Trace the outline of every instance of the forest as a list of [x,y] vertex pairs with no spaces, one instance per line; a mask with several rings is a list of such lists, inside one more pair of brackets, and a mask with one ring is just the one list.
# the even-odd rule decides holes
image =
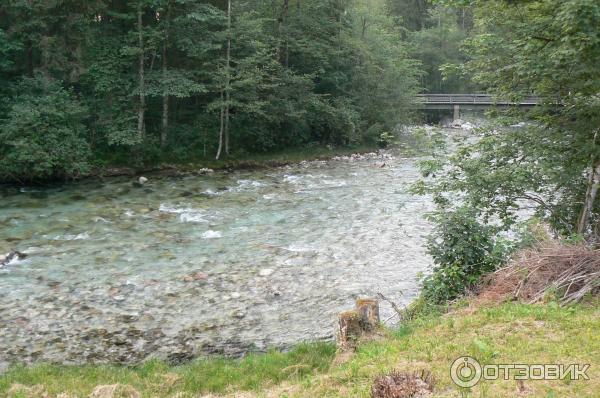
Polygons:
[[464,6],[439,5],[425,0],[236,0],[96,0],[5,0],[0,7],[0,181],[17,182],[71,179],[87,175],[94,169],[110,166],[147,166],[168,162],[177,164],[319,146],[348,147],[365,144],[375,146],[382,134],[416,118],[410,105],[415,93],[469,90],[468,80],[455,76],[443,78],[440,65],[460,63],[464,58],[459,46],[473,26],[472,11]]

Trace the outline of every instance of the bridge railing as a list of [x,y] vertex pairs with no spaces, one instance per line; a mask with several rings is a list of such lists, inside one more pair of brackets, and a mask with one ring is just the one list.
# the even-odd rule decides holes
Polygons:
[[417,97],[417,101],[424,104],[455,105],[466,105],[470,104],[489,105],[514,105],[531,106],[536,105],[541,102],[540,98],[536,96],[527,96],[517,103],[515,102],[504,100],[498,100],[488,94],[419,94]]

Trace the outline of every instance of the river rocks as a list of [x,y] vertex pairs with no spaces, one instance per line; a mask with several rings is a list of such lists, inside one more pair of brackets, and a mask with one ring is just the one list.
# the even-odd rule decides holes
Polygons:
[[12,251],[4,255],[0,255],[0,268],[4,266],[10,265],[12,263],[20,260],[26,258],[26,255],[20,252],[16,251]]
[[[337,156],[332,158],[332,160],[337,161],[355,162],[369,160],[393,160],[396,158],[392,154],[385,150],[381,150],[377,152],[364,153],[360,154],[361,153],[356,153],[346,156]],[[385,163],[380,163],[379,166],[380,166]]]
[[[5,198],[0,213],[0,225],[5,236],[24,237],[18,245],[6,242],[2,253],[18,249],[30,254],[26,262],[0,269],[0,291],[7,292],[0,301],[0,360],[12,363],[52,362],[69,364],[104,363],[136,364],[151,358],[166,359],[170,353],[182,353],[183,358],[213,353],[240,354],[247,350],[264,350],[271,347],[285,348],[300,341],[325,338],[331,333],[331,321],[355,294],[368,294],[384,279],[383,293],[392,289],[410,292],[406,300],[414,297],[415,274],[427,268],[430,260],[418,248],[429,226],[419,215],[428,210],[430,199],[407,197],[404,187],[419,175],[411,160],[389,160],[387,151],[355,156],[356,162],[311,162],[260,171],[236,171],[230,175],[221,172],[203,177],[166,178],[153,173],[142,189],[132,187],[140,175],[105,181],[103,186],[65,187],[63,192],[51,190],[42,210],[22,208],[20,200],[28,200],[28,194]],[[88,239],[54,240],[56,236],[76,235],[88,230]],[[201,235],[209,230],[223,234],[220,239],[204,240]],[[85,192],[87,199],[74,201],[70,198],[74,192]],[[385,161],[384,172],[371,166]],[[388,318],[387,308],[382,308],[382,319]],[[404,245],[389,245],[398,238]],[[398,273],[397,262],[403,263],[402,273]],[[211,199],[199,197],[205,191]]]
[[141,188],[143,186],[149,181],[148,178],[144,177],[145,176],[140,176],[137,180],[132,183],[133,186],[137,188]]
[[468,131],[472,130],[476,127],[475,126],[469,122],[464,121],[460,119],[453,120],[449,127],[455,129],[459,129]]
[[199,271],[195,273],[194,274],[185,276],[183,279],[185,282],[189,282],[200,281],[208,279],[208,275],[200,271]]
[[214,170],[213,170],[209,168],[202,168],[197,171],[197,174],[201,175],[205,175],[214,173]]
[[105,177],[130,176],[132,176],[135,174],[135,170],[131,168],[123,167],[108,167],[110,168],[106,168],[101,171],[100,176]]
[[258,273],[259,276],[263,277],[267,277],[273,274],[274,272],[274,270],[273,269],[265,268],[263,269],[261,269]]
[[217,239],[222,237],[222,233],[220,231],[208,230],[201,235],[202,239]]

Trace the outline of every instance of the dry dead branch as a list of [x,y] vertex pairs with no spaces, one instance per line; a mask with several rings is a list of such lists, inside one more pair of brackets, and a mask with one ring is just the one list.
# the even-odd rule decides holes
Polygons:
[[485,279],[479,294],[480,298],[493,300],[516,299],[531,303],[542,301],[550,293],[556,294],[561,304],[565,305],[577,302],[586,296],[600,293],[600,250],[591,249],[584,246],[568,246],[555,244],[541,248],[523,251],[507,266],[490,275]]

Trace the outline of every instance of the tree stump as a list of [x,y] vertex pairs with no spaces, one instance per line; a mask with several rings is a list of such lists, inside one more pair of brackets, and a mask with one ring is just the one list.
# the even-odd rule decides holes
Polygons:
[[379,308],[378,301],[374,299],[357,299],[355,310],[346,311],[339,314],[338,325],[338,346],[344,349],[351,348],[355,348],[357,343],[361,336],[372,331],[376,328],[380,321],[379,314]]
[[375,329],[380,322],[379,311],[379,305],[377,300],[373,299],[358,299],[356,302],[356,312],[360,315],[360,319],[362,328],[366,331],[371,331]]
[[353,311],[346,311],[339,314],[338,329],[338,345],[342,348],[351,348],[355,347],[356,343],[363,331],[361,324],[361,318],[359,312]]

